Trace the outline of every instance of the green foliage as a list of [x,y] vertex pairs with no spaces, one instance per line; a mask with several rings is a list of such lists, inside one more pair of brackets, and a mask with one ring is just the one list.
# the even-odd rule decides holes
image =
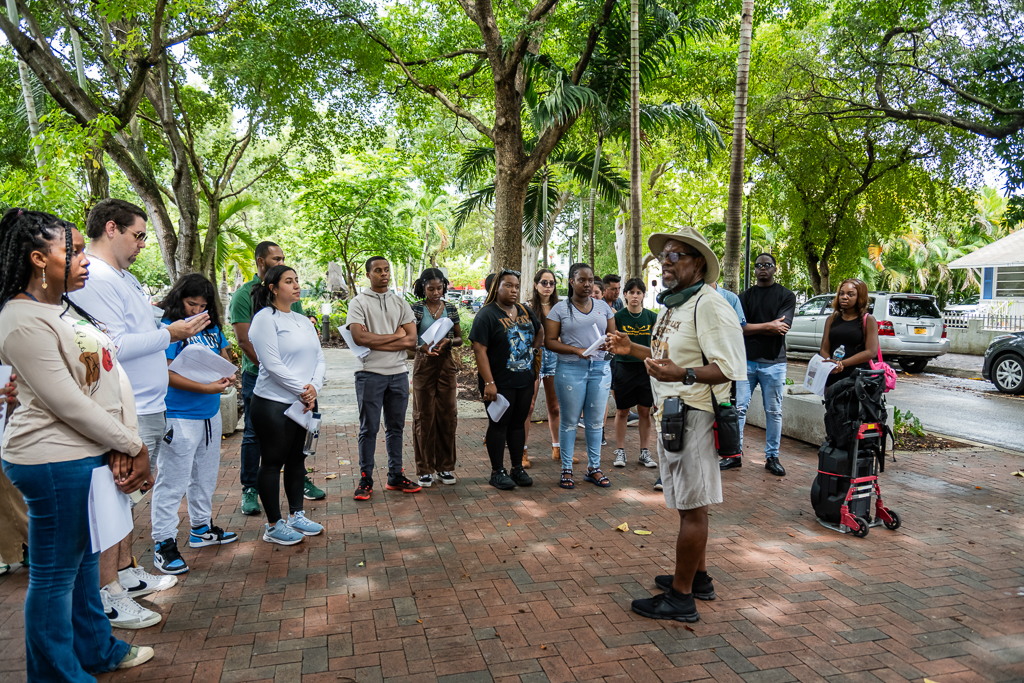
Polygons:
[[894,407],[894,432],[897,446],[903,445],[905,437],[909,436],[924,437],[926,433],[919,418],[918,418],[909,410],[902,410]]

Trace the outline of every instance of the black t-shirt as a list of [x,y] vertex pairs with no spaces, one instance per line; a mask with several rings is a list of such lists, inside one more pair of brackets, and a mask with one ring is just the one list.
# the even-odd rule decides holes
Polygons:
[[496,386],[500,388],[525,388],[531,386],[535,380],[533,365],[534,354],[533,349],[534,340],[541,323],[530,308],[521,304],[516,305],[515,317],[510,317],[493,302],[483,307],[476,315],[469,336],[470,342],[477,342],[487,347],[487,356]]
[[[768,287],[753,286],[744,291],[739,297],[748,324],[759,324],[773,321],[784,317],[787,324],[792,325],[796,304],[795,294],[780,284],[775,283]],[[785,340],[784,335],[764,334],[744,336],[747,360],[752,361],[777,363],[786,361]]]

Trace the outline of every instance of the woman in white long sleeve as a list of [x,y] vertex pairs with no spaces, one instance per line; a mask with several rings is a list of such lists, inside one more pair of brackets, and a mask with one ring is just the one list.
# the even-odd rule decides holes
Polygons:
[[[305,537],[322,533],[323,527],[304,516],[305,456],[303,452],[306,430],[283,413],[297,400],[304,404],[304,413],[314,409],[318,393],[324,382],[326,365],[316,330],[306,317],[289,309],[300,297],[300,285],[296,271],[280,264],[268,270],[262,282],[252,287],[254,316],[249,329],[249,337],[259,360],[259,373],[250,404],[252,421],[262,452],[256,487],[268,519],[262,540],[283,545],[294,545]],[[280,511],[279,495],[282,467],[284,471],[284,486],[290,513],[286,522]]]

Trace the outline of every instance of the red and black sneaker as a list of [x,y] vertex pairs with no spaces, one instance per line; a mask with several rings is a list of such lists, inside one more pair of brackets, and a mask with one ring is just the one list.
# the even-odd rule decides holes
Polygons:
[[372,479],[364,475],[355,491],[353,498],[356,500],[369,500],[371,496],[373,487]]
[[405,493],[414,493],[419,491],[423,488],[419,484],[415,483],[404,476],[404,470],[403,473],[398,475],[389,474],[385,487],[386,490],[392,490],[401,491]]

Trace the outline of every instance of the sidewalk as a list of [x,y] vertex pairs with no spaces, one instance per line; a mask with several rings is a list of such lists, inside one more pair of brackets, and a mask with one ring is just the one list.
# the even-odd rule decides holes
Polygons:
[[[306,503],[307,514],[327,527],[326,533],[288,548],[259,541],[264,518],[239,514],[239,431],[224,442],[221,476],[214,502],[217,524],[241,534],[240,543],[182,552],[192,568],[174,588],[141,601],[165,615],[161,625],[140,631],[115,631],[119,637],[156,648],[156,659],[142,667],[99,677],[101,681],[304,681],[309,683],[439,681],[447,683],[572,681],[871,682],[921,681],[925,676],[938,683],[1024,680],[1024,479],[1009,475],[1022,465],[1020,458],[989,450],[899,455],[882,476],[884,500],[903,517],[904,527],[895,532],[875,527],[864,540],[823,529],[812,516],[808,489],[816,469],[815,448],[783,438],[781,458],[790,476],[773,478],[757,463],[765,432],[749,428],[745,467],[724,473],[725,503],[712,509],[708,562],[719,599],[698,605],[703,620],[693,625],[647,620],[629,611],[630,600],[653,593],[653,576],[672,570],[677,517],[651,487],[657,471],[636,467],[637,429],[628,430],[629,468],[610,468],[612,444],[603,459],[613,487],[601,490],[579,480],[575,492],[557,489],[558,465],[549,459],[547,425],[534,425],[531,435],[534,487],[501,493],[485,484],[489,468],[482,444],[486,420],[467,418],[458,422],[459,483],[410,495],[376,489],[370,502],[352,501],[356,462],[355,425],[328,426],[311,463],[328,500]],[[0,579],[0,680],[25,681],[22,606],[28,573],[20,569]],[[152,570],[148,502],[138,509],[135,549],[141,563]],[[649,537],[614,531],[621,522],[653,532]],[[411,425],[407,425],[405,459],[411,470]],[[381,434],[377,463],[384,462]]]
[[974,379],[981,379],[984,360],[983,356],[978,356],[963,354],[955,354],[951,353],[932,359],[925,368],[925,372]]

